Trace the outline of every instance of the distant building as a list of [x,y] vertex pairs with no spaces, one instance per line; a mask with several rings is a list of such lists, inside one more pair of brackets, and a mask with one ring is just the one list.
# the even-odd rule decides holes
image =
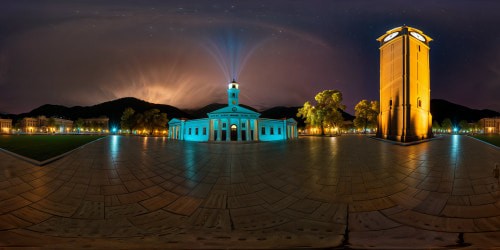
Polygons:
[[500,133],[500,117],[496,117],[492,118],[483,118],[478,121],[479,126],[481,130],[485,133],[491,134],[496,133]]
[[408,26],[402,26],[388,31],[377,39],[380,43],[380,112],[378,118],[377,136],[386,139],[404,142],[419,140],[432,137],[432,116],[430,112],[430,86],[429,43],[432,39],[419,30]]
[[[51,118],[48,118],[44,116],[39,116],[38,119],[38,127],[40,132],[57,133],[66,133],[71,131],[73,126],[73,121],[65,119],[53,117]],[[52,118],[54,122],[54,124],[50,126],[49,122]]]
[[[71,131],[73,126],[73,121],[65,119],[52,117],[53,118],[48,118],[45,116],[39,116],[36,118],[30,117],[26,117],[22,119],[20,123],[22,131],[26,133],[66,133]],[[54,124],[50,124],[52,119]]]
[[3,134],[7,134],[11,132],[12,126],[12,119],[0,119],[0,133]]
[[108,132],[109,130],[109,118],[107,117],[100,117],[98,118],[89,118],[83,119],[83,126],[85,129],[86,130],[100,132]]
[[26,133],[34,133],[38,132],[38,118],[26,117],[20,121],[21,131],[25,132]]
[[173,118],[169,123],[169,138],[178,140],[197,141],[273,141],[297,138],[297,123],[293,118],[287,119],[271,119],[259,118],[260,113],[250,110],[239,105],[239,86],[237,82],[233,80],[228,87],[228,106],[222,108],[214,111],[207,114],[209,118],[190,120]]

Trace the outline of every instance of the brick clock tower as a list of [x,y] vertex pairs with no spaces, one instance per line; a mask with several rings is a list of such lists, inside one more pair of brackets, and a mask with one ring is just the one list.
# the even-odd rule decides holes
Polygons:
[[380,43],[380,112],[378,118],[378,125],[377,136],[386,139],[403,142],[417,141],[432,137],[432,116],[430,112],[430,84],[429,43],[432,39],[419,30],[408,26],[402,26],[388,31],[377,39]]

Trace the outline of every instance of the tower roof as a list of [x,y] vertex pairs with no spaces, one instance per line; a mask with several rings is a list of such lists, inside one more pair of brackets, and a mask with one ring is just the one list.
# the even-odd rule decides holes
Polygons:
[[432,38],[425,34],[420,30],[409,26],[403,25],[404,26],[397,27],[389,30],[384,34],[375,40],[382,42],[385,37],[395,32],[407,33],[412,32],[416,32],[425,37],[426,42],[429,42],[433,40]]

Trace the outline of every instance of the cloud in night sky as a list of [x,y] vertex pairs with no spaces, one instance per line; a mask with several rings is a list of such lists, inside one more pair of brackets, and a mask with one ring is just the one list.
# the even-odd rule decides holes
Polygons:
[[240,83],[242,103],[261,108],[280,105],[291,106],[301,105],[323,89],[340,89],[350,112],[360,99],[378,99],[379,80],[378,75],[379,63],[378,44],[375,39],[389,29],[406,24],[420,29],[435,40],[431,45],[431,97],[444,99],[475,108],[488,108],[500,111],[500,35],[495,31],[500,24],[495,11],[500,9],[500,1],[422,1],[417,4],[403,1],[47,1],[4,1],[0,10],[0,111],[14,113],[25,112],[45,103],[68,105],[91,105],[130,95],[151,102],[173,105],[182,108],[197,108],[213,102],[226,102],[226,85],[234,76]]

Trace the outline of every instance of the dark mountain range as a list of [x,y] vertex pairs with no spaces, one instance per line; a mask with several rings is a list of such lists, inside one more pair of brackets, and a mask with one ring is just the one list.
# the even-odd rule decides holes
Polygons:
[[20,119],[24,117],[35,117],[40,115],[44,115],[48,117],[58,117],[73,120],[80,118],[90,118],[104,116],[110,117],[110,124],[119,124],[123,112],[127,107],[131,107],[137,112],[143,112],[150,109],[158,109],[162,112],[167,113],[169,118],[178,117],[193,118],[191,115],[173,106],[160,104],[155,104],[134,98],[128,97],[86,107],[77,106],[68,108],[64,106],[47,104],[35,109],[28,113],[20,114],[14,117],[10,116],[15,119]]
[[[127,97],[91,106],[85,107],[79,106],[69,107],[47,104],[35,109],[30,112],[17,115],[2,115],[3,118],[10,118],[15,121],[27,117],[35,117],[40,115],[44,115],[48,117],[59,117],[74,120],[81,118],[91,118],[95,117],[106,116],[110,118],[110,124],[119,124],[122,113],[127,107],[131,107],[137,112],[143,112],[147,110],[155,108],[163,112],[167,113],[169,119],[176,118],[186,118],[190,119],[207,117],[206,114],[213,111],[226,106],[226,104],[213,103],[196,110],[184,111],[169,105],[151,103],[131,97]],[[433,120],[440,122],[446,118],[450,118],[455,124],[464,119],[470,122],[475,122],[482,118],[500,116],[499,112],[485,109],[481,110],[472,109],[440,99],[433,99],[431,102],[431,112],[433,116]],[[299,127],[304,125],[304,120],[300,118],[296,117],[297,111],[300,107],[286,107],[278,106],[260,112],[262,118],[280,119],[283,118],[293,118],[297,120]],[[345,120],[353,120],[355,117],[345,112],[341,112]],[[240,105],[246,108],[258,112],[256,109],[246,105]]]
[[449,118],[453,123],[458,124],[461,120],[465,120],[469,122],[476,122],[482,118],[491,117],[495,117],[500,116],[500,113],[498,112],[486,109],[479,110],[473,109],[457,104],[449,102],[445,100],[439,99],[432,99],[430,104],[431,106],[431,112],[434,121],[441,123],[444,119]]

